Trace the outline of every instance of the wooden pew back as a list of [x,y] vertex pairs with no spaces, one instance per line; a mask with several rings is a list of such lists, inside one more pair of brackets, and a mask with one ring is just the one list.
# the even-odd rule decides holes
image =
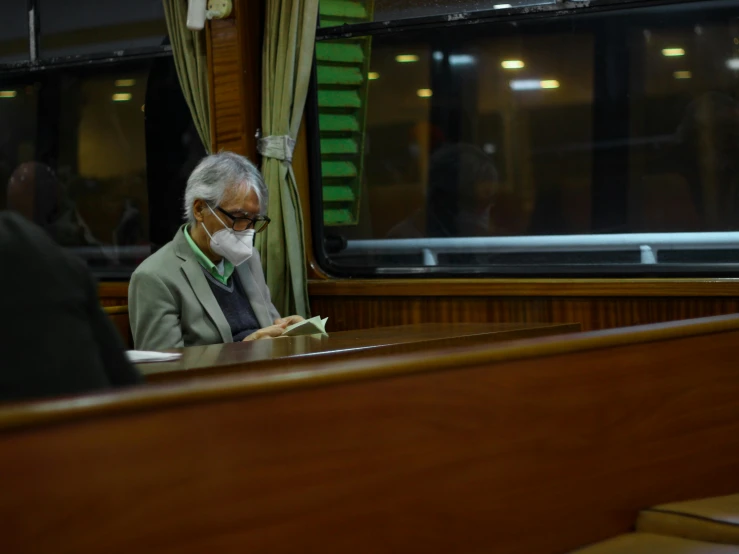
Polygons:
[[0,471],[4,484],[0,500],[0,530],[8,552],[252,552],[293,552],[558,553],[629,530],[639,509],[661,502],[739,492],[739,373],[736,366],[739,316],[521,341],[506,345],[353,361],[287,373],[268,371],[145,388],[131,392],[0,409]]
[[123,341],[125,348],[129,349],[133,349],[133,340],[130,325],[128,309],[128,305],[124,305],[120,306],[103,306],[104,311],[112,321]]

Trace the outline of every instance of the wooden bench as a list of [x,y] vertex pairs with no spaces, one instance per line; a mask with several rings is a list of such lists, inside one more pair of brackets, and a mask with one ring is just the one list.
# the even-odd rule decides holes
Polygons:
[[422,552],[426,554],[473,553],[559,553],[631,530],[639,510],[660,503],[739,492],[739,422],[738,315],[710,319],[526,340],[494,346],[328,363],[292,371],[249,372],[194,381],[150,386],[121,393],[15,406],[0,410],[0,535],[6,552],[91,552],[272,553]]
[[518,339],[573,333],[580,330],[578,324],[518,323],[456,324],[431,323],[331,333],[327,336],[304,336],[238,343],[232,343],[190,347],[171,350],[182,353],[182,357],[176,361],[159,363],[144,363],[138,367],[148,382],[157,382],[199,378],[236,372],[272,369],[295,369],[299,366],[314,367],[318,363],[354,360],[402,353],[421,352],[443,348],[456,348],[498,343]]
[[109,316],[120,335],[127,349],[133,349],[133,340],[130,326],[128,308],[127,304],[122,306],[103,306],[103,311]]

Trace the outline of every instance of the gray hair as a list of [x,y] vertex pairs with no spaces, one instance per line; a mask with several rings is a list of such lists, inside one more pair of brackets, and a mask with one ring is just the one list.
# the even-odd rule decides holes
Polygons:
[[197,199],[203,200],[212,206],[219,204],[229,189],[235,186],[245,186],[247,192],[253,189],[259,201],[261,215],[266,213],[268,197],[267,187],[261,174],[255,165],[245,157],[231,152],[223,152],[207,156],[201,160],[188,179],[184,197],[184,206],[185,216],[188,222],[195,223],[193,204]]

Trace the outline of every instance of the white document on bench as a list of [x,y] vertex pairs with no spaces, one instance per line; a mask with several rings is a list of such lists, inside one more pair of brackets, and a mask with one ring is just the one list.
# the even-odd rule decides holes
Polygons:
[[150,351],[142,351],[130,350],[126,352],[129,361],[133,363],[159,362],[172,361],[179,359],[183,355],[180,353],[170,353]]

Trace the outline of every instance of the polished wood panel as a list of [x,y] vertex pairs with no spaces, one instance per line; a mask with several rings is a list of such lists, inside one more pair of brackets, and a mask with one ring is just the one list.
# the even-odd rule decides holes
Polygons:
[[133,349],[133,341],[128,311],[128,305],[122,306],[103,306],[104,312],[109,316],[122,339],[125,348],[129,349]]
[[244,154],[246,147],[244,141],[244,121],[239,102],[241,93],[240,62],[240,54],[238,50],[237,23],[235,19],[210,21],[208,37],[209,41],[210,96],[211,118],[211,138],[215,152],[224,149]]
[[128,315],[128,305],[119,305],[117,306],[104,306],[103,308],[104,312],[110,316],[123,315]]
[[128,304],[128,282],[102,282],[98,284],[98,293],[101,305],[104,306],[123,306]]
[[[554,554],[630,530],[639,509],[668,501],[725,494],[739,490],[739,379],[735,362],[739,317],[528,341],[504,349],[479,347],[463,355],[399,356],[391,363],[368,360],[323,366],[272,378],[248,374],[210,379],[197,387],[180,384],[89,398],[87,402],[47,402],[0,411],[0,472],[6,479],[0,501],[0,529],[6,550],[19,553],[62,550],[84,554],[90,552],[321,552],[525,553]],[[102,516],[90,525],[90,505]]]
[[231,18],[211,21],[208,26],[208,57],[210,89],[211,133],[214,152],[226,150],[245,155],[253,160],[257,157],[255,132],[261,126],[261,55],[263,32],[262,2],[258,0],[234,0],[234,12]]
[[[429,322],[441,323],[520,322],[554,322],[579,323],[585,331],[718,315],[739,312],[739,286],[736,279],[674,279],[617,280],[600,279],[578,280],[482,280],[462,279],[436,280],[396,280],[356,280],[310,281],[309,286],[312,313],[330,317],[334,330],[340,331]],[[103,305],[127,304],[127,283],[102,283],[99,288]]]
[[733,279],[583,279],[579,280],[541,279],[495,280],[491,279],[405,280],[396,279],[379,281],[355,280],[311,281],[309,287],[312,312],[332,319],[336,330],[357,329],[424,322],[499,322],[504,321],[539,322],[578,322],[585,331],[710,316],[739,312],[739,280]]
[[380,279],[376,280],[358,279],[313,280],[309,282],[310,294],[317,296],[466,296],[479,297],[483,296],[582,297],[739,297],[739,279],[731,278],[659,279],[490,279]]
[[123,393],[88,396],[85,402],[67,401],[30,403],[19,407],[0,408],[0,430],[39,424],[52,423],[83,417],[99,416],[180,403],[208,401],[214,398],[259,394],[270,391],[315,386],[321,384],[378,378],[389,373],[400,375],[426,371],[436,371],[450,367],[461,368],[480,363],[496,363],[522,359],[536,358],[666,341],[677,341],[686,337],[714,335],[739,331],[739,314],[574,334],[511,342],[504,345],[480,346],[462,351],[444,351],[425,357],[414,355],[398,355],[382,359],[370,357],[348,363],[341,361],[329,365],[320,361],[312,371],[302,370],[288,377],[271,371],[265,375],[251,372],[228,378],[210,378],[199,383],[197,387],[183,386],[161,386]]
[[512,340],[577,332],[580,325],[536,324],[507,324],[425,324],[333,333],[328,336],[307,336],[193,347],[171,350],[184,354],[180,360],[168,362],[139,364],[139,369],[149,382],[202,378],[206,376],[247,370],[262,371],[273,368],[288,369],[324,362],[345,361],[395,354],[445,348],[459,348]]

